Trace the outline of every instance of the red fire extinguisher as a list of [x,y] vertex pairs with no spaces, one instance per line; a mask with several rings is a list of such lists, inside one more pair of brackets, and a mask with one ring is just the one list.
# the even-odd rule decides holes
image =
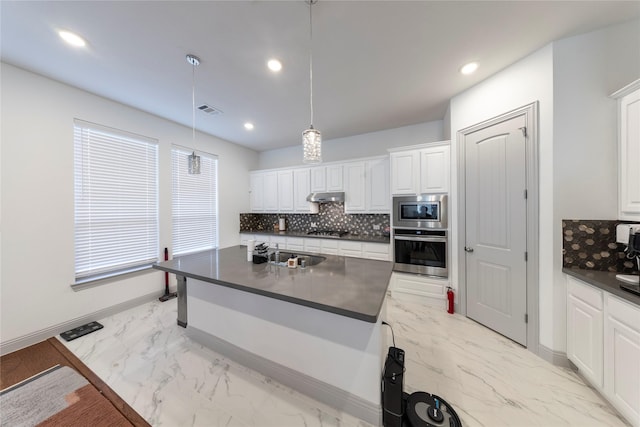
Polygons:
[[447,303],[448,301],[447,311],[450,315],[454,313],[454,293],[452,288],[451,287],[447,287]]

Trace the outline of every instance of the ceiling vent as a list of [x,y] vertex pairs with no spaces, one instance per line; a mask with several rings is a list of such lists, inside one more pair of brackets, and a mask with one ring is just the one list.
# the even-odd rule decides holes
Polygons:
[[199,105],[198,109],[209,115],[219,115],[223,113],[222,110],[219,109],[206,104],[204,104],[200,106]]

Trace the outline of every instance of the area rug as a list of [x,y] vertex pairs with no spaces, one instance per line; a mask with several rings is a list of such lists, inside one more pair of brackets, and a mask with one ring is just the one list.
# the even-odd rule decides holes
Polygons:
[[0,426],[78,426],[82,425],[127,426],[132,425],[87,380],[70,367],[57,365],[19,383],[0,391]]

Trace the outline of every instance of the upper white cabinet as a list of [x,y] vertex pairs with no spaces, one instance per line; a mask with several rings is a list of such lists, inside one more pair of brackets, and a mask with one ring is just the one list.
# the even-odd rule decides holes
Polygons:
[[302,168],[293,170],[293,187],[294,207],[294,211],[299,213],[310,212],[310,205],[306,199],[310,192],[310,168]]
[[269,212],[277,212],[278,208],[278,195],[279,191],[278,182],[278,173],[274,171],[266,172],[262,174],[263,181],[263,189],[264,199],[263,210]]
[[406,150],[390,152],[391,166],[391,194],[397,195],[406,194],[435,193],[448,193],[450,178],[450,147],[448,141],[419,146],[420,148],[413,147]]
[[310,192],[337,192],[344,191],[343,180],[343,165],[340,164],[333,165],[319,166],[311,168],[311,175]]
[[618,99],[618,183],[619,219],[636,221],[640,220],[640,90],[640,79],[613,94],[613,97]]
[[390,209],[389,176],[389,159],[385,157],[356,162],[344,163],[345,206],[345,213],[388,213]]
[[449,192],[450,171],[450,145],[427,148],[420,150],[420,193],[445,193]]
[[277,171],[277,185],[278,191],[277,210],[280,212],[293,212],[294,208],[293,177],[293,171],[289,170]]
[[252,212],[262,212],[264,209],[264,180],[263,173],[259,172],[250,172],[250,208]]
[[390,153],[391,169],[391,194],[417,194],[419,170],[420,155],[418,150],[409,150],[411,151],[395,152]]

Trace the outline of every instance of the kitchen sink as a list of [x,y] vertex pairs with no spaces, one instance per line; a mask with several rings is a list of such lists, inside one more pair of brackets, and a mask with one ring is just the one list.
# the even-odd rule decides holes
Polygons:
[[[302,259],[306,260],[306,265],[307,267],[316,265],[326,260],[326,257],[311,255],[306,255],[289,252],[284,252],[280,251],[280,265],[286,265],[289,258],[296,256],[298,260],[298,265],[300,265]],[[268,261],[273,262],[275,259],[275,253],[271,253]]]

